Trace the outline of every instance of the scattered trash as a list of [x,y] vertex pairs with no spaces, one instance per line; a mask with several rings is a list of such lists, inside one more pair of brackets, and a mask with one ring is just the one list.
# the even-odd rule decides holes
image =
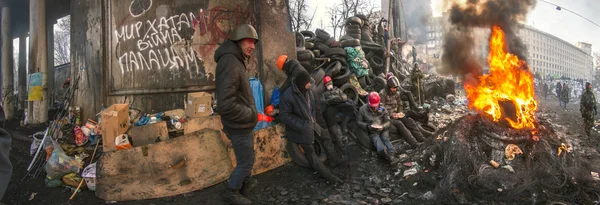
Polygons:
[[408,160],[409,158],[410,157],[406,154],[402,154],[398,156],[398,160],[401,162],[404,162]]
[[409,162],[402,164],[407,167],[412,167],[413,165],[413,163],[412,162]]
[[519,147],[517,145],[513,144],[508,144],[505,149],[505,157],[509,160],[513,160],[517,154],[518,155],[523,154],[523,153]]
[[74,187],[78,187],[78,186],[82,179],[83,180],[80,176],[77,175],[77,173],[70,173],[62,177],[62,179],[63,183],[67,186]]
[[433,191],[430,191],[426,192],[426,193],[422,195],[422,198],[426,200],[432,200],[434,197],[433,193],[431,192]]
[[413,168],[404,171],[403,177],[407,177],[418,173],[417,169],[415,168],[417,167],[411,167]]
[[516,173],[515,172],[512,166],[510,165],[503,165],[501,168],[505,169],[512,173]]
[[75,141],[77,146],[81,146],[85,145],[88,141],[88,136],[85,135],[82,130],[81,127],[77,126],[76,126],[74,130],[75,136]]
[[489,162],[491,166],[495,167],[493,168],[497,168],[501,165],[499,163],[493,160],[490,160]]
[[498,188],[497,190],[498,192],[502,192],[504,190],[502,188]]
[[38,194],[34,192],[34,193],[31,194],[28,200],[30,201],[34,199],[34,197]]
[[558,147],[557,152],[557,156],[560,156],[562,152],[562,151],[569,152],[567,147],[564,143],[560,143],[562,144]]
[[42,131],[38,132],[37,132],[31,136],[33,140],[33,141],[30,147],[30,155],[33,156],[36,152],[39,147],[42,143],[43,138],[44,136],[44,132]]
[[129,136],[126,134],[121,134],[115,138],[115,142],[116,148],[118,150],[128,149],[133,147],[132,146],[127,136]]
[[592,178],[597,181],[600,181],[600,177],[599,173],[595,172],[591,172]]
[[61,147],[57,142],[53,141],[53,149],[52,153],[45,166],[46,172],[48,176],[52,179],[57,178],[65,174],[72,173],[78,173],[82,165],[81,159],[76,159],[75,157],[71,157],[65,154],[65,153]]
[[91,163],[93,164],[88,165],[83,171],[81,176],[84,178],[87,186],[90,191],[95,191],[96,185],[96,163]]

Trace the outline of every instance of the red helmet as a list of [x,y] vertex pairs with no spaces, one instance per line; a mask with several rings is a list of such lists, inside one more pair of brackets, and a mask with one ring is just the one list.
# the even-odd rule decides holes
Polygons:
[[332,81],[331,77],[329,76],[325,76],[323,81],[324,83],[325,84],[326,84]]
[[379,106],[380,101],[380,97],[378,93],[376,92],[371,92],[368,97],[369,103],[369,104],[371,107],[375,107]]

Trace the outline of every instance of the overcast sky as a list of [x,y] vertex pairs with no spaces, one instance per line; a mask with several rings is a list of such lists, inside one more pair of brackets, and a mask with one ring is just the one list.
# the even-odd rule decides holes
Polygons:
[[[579,41],[591,43],[593,51],[600,52],[600,27],[599,27],[576,15],[565,10],[559,11],[555,9],[557,7],[539,0],[533,11],[529,15],[527,24],[541,30],[556,36],[573,44],[575,44]],[[556,4],[581,15],[593,21],[597,24],[600,24],[600,0],[545,0],[545,1]],[[324,29],[331,31],[328,27],[328,17],[325,9],[341,1],[339,0],[307,0],[312,13],[316,7],[317,9],[313,23],[312,30],[316,28],[321,28],[321,22],[322,20]],[[441,6],[437,6],[444,0],[432,0],[432,7],[434,10],[434,15]],[[381,8],[381,0],[373,0],[377,7]]]

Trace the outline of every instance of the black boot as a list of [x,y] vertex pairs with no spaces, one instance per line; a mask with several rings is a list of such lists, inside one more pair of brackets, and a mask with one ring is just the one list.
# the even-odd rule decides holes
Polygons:
[[431,138],[429,137],[433,136],[434,133],[429,131],[425,129],[420,125],[419,124],[419,129],[423,135],[424,138]]
[[240,191],[241,194],[246,197],[249,196],[250,193],[253,188],[258,184],[258,180],[255,179],[250,177],[248,177],[244,180],[243,185]]
[[344,149],[343,142],[343,135],[341,129],[339,125],[335,125],[331,127],[329,127],[329,130],[332,136],[332,140],[337,152],[339,153]]
[[252,204],[252,201],[247,198],[243,196],[239,193],[239,190],[227,188],[221,195],[224,202],[228,204],[243,205],[247,205]]

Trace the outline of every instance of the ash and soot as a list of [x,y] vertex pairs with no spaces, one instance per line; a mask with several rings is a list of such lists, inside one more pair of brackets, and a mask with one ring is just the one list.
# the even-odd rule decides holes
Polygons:
[[[535,0],[458,0],[451,6],[449,19],[451,26],[445,38],[442,60],[444,65],[442,73],[455,75],[463,78],[470,109],[478,113],[465,116],[436,133],[437,138],[429,141],[430,146],[421,146],[412,157],[418,159],[428,172],[421,172],[415,179],[436,177],[434,193],[437,204],[594,204],[600,200],[600,185],[590,176],[591,166],[577,151],[580,147],[574,147],[566,134],[556,131],[552,124],[544,118],[536,117],[537,103],[535,99],[533,78],[525,58],[527,51],[515,32],[520,22],[524,22],[527,14],[536,4]],[[489,29],[489,51],[487,55],[487,63],[481,63],[478,59],[474,29]],[[483,66],[490,66],[489,74],[483,74]]]

